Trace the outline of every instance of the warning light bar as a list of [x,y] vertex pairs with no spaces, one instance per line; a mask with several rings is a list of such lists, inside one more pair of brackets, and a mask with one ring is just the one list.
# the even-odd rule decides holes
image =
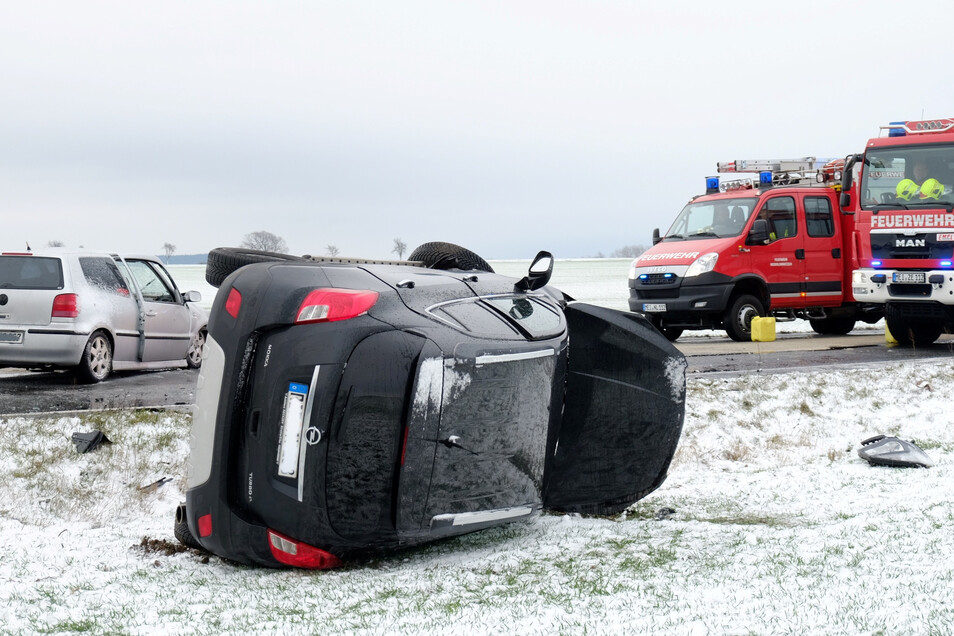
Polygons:
[[881,126],[881,130],[888,130],[888,137],[901,137],[911,134],[938,133],[949,132],[954,126],[954,119],[948,118],[946,119],[890,122],[887,126]]

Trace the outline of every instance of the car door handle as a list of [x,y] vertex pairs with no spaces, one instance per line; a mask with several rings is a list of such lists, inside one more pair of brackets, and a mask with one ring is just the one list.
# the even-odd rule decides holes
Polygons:
[[804,249],[796,249],[795,251],[795,255],[796,259],[800,259],[801,260],[805,259],[805,253]]
[[145,314],[145,316],[149,317],[153,317],[158,315],[156,311],[146,311]]

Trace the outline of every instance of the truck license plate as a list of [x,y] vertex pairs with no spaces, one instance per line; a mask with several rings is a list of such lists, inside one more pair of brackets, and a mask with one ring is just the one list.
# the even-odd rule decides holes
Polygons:
[[23,336],[23,331],[0,331],[0,343],[21,344]]
[[907,283],[922,284],[926,282],[926,274],[923,272],[894,272],[892,276],[892,282],[897,283]]
[[665,312],[668,306],[664,303],[643,303],[643,312]]

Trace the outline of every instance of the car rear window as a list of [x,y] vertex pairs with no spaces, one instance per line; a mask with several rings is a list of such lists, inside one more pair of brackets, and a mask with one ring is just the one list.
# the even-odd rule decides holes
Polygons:
[[62,266],[60,259],[56,258],[13,255],[2,255],[0,259],[0,288],[9,289],[54,290],[62,289],[64,285]]
[[129,296],[129,290],[116,265],[112,259],[103,257],[83,257],[78,260],[85,277],[91,286],[125,296]]
[[528,333],[531,338],[538,338],[551,337],[563,332],[563,325],[560,314],[535,298],[522,296],[515,296],[511,297],[501,297],[485,298],[487,302],[515,322]]

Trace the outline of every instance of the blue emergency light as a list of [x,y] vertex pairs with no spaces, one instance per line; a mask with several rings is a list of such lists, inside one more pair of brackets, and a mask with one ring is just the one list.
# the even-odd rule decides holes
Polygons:
[[768,186],[772,186],[773,182],[773,175],[771,171],[761,171],[759,174],[759,182],[762,187]]
[[898,121],[896,122],[890,122],[888,126],[892,126],[888,130],[888,137],[901,137],[906,136],[906,132],[903,126],[908,122],[904,121]]
[[940,266],[943,267],[951,267],[952,265],[952,261],[941,261]]
[[706,177],[706,194],[711,194],[720,192],[720,177]]
[[871,261],[871,266],[874,267],[879,267],[882,265],[882,261],[878,260],[875,260]]

